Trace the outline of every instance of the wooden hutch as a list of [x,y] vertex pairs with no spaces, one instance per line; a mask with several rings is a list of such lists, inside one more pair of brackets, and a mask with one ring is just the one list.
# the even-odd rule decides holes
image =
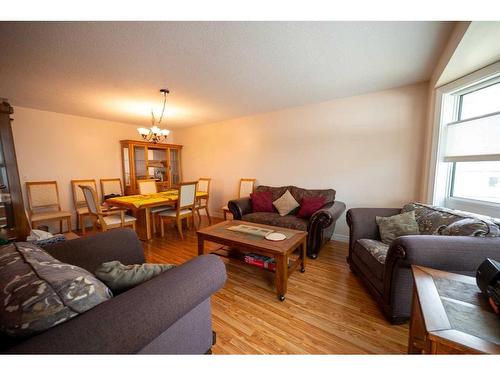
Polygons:
[[7,101],[0,98],[0,238],[5,241],[16,240],[24,240],[29,233],[30,229],[24,206],[18,169],[13,136],[11,126],[13,109]]
[[139,194],[137,181],[145,179],[155,179],[157,184],[158,191],[163,191],[168,189],[177,187],[182,180],[181,157],[182,146],[173,144],[155,143],[145,141],[125,140],[120,140],[121,147],[122,167],[124,187],[124,191],[126,195],[130,195]]

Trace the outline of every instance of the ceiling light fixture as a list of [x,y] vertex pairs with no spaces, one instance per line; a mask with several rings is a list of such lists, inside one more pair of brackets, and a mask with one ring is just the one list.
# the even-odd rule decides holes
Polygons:
[[161,113],[157,123],[153,110],[151,110],[151,117],[152,127],[148,129],[143,127],[137,129],[142,138],[147,141],[154,143],[166,142],[168,136],[170,132],[169,130],[160,128],[161,122],[163,118],[166,106],[166,98],[169,93],[169,89],[160,89],[160,93],[162,93],[164,98],[163,101],[163,105]]

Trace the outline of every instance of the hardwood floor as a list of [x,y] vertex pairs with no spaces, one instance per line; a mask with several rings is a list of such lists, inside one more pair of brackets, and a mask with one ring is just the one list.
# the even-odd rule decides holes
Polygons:
[[[213,328],[217,333],[217,342],[213,349],[213,354],[346,354],[379,353],[384,354],[407,353],[408,325],[393,326],[386,321],[370,296],[361,283],[350,271],[345,259],[347,252],[347,244],[332,241],[323,248],[318,259],[308,261],[306,273],[296,272],[290,276],[287,297],[284,302],[278,302],[273,287],[273,275],[267,271],[223,258],[226,263],[228,280],[224,288],[212,297],[213,316]],[[165,238],[156,237],[144,245],[147,262],[180,264],[198,255],[195,231],[185,231],[185,239],[181,241],[176,230],[169,225]],[[206,243],[215,249],[220,245]],[[204,220],[202,225],[208,225]]]

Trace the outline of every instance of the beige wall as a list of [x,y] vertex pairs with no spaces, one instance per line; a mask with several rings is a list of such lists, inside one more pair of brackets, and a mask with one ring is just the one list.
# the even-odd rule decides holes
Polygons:
[[[220,207],[237,194],[238,180],[242,177],[256,177],[259,184],[280,185],[295,185],[306,188],[333,188],[337,190],[337,199],[346,202],[348,207],[397,207],[406,202],[418,199],[420,187],[423,138],[427,100],[427,83],[423,83],[354,97],[340,99],[201,126],[176,130],[176,141],[183,145],[183,169],[185,179],[189,180],[204,177],[212,177],[211,212],[220,215]],[[344,216],[337,227],[336,232],[339,238],[348,234]]]
[[124,139],[138,139],[137,127],[132,125],[99,120],[19,107],[14,107],[13,131],[20,177],[24,192],[24,181],[58,180],[62,209],[67,210],[73,210],[73,203],[70,183],[70,179],[77,179],[96,178],[99,187],[99,178],[106,178],[121,177],[121,164],[119,140]]

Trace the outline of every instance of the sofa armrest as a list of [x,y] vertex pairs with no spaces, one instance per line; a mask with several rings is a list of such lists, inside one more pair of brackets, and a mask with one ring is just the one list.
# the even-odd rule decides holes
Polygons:
[[345,203],[336,200],[335,202],[326,207],[315,212],[310,218],[307,225],[307,255],[312,258],[315,259],[324,243],[330,239],[334,232],[336,222],[345,209]]
[[350,260],[350,255],[354,248],[356,241],[360,239],[369,239],[380,240],[379,230],[375,220],[376,216],[383,216],[387,217],[399,214],[402,210],[399,208],[352,208],[347,211],[346,218],[350,233],[349,242],[349,258]]
[[411,265],[417,265],[470,276],[474,276],[479,265],[488,257],[493,259],[500,260],[500,238],[459,236],[423,235],[410,235],[400,237],[394,240],[389,249],[385,262],[383,286],[384,290],[383,297],[386,304],[390,305],[392,310],[409,310],[411,292],[412,288]]
[[485,258],[492,258],[500,261],[500,237],[445,236],[439,235],[410,235],[397,238],[391,245],[387,256],[386,265],[395,264],[394,260],[399,258],[402,266],[418,265],[442,270],[456,272],[473,273]]
[[139,264],[145,262],[144,254],[142,244],[133,230],[124,228],[120,228],[97,234],[59,243],[45,247],[47,252],[60,261],[81,267],[93,273],[98,266],[104,262],[117,260],[124,264]]
[[243,216],[247,214],[252,212],[252,208],[251,199],[248,197],[244,197],[246,198],[243,198],[232,200],[228,202],[228,207],[232,214],[234,219],[237,220],[241,220]]
[[204,301],[223,286],[226,280],[226,271],[223,263],[216,255],[206,255],[197,257],[146,282],[101,304],[77,317],[33,337],[9,349],[8,354],[19,353],[81,354],[88,353],[111,354],[117,353],[130,354],[138,352],[165,331],[180,318]]
[[309,228],[312,228],[314,226],[318,226],[322,229],[324,229],[335,223],[340,216],[345,210],[346,206],[343,202],[339,201],[335,201],[333,204],[328,207],[320,209],[314,213],[311,217],[309,221]]

